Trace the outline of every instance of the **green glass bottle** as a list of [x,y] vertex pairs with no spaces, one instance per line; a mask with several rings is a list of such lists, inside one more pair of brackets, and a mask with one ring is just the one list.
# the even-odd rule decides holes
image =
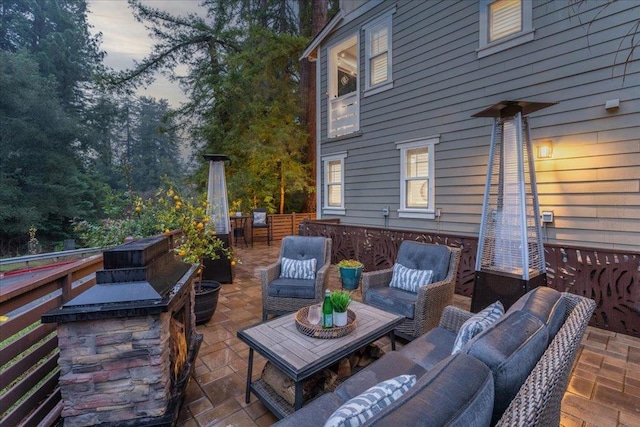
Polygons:
[[322,328],[328,329],[333,327],[333,307],[330,298],[330,291],[326,289],[324,301],[322,307]]

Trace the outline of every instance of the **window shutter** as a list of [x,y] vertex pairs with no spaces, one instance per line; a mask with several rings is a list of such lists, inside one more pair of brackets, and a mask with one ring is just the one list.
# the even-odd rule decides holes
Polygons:
[[498,0],[490,5],[490,15],[489,19],[490,23],[490,28],[489,41],[494,41],[522,30],[522,9],[521,0]]

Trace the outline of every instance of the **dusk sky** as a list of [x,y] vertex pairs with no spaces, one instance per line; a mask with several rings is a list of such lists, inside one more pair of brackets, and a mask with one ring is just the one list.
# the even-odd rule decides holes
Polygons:
[[[102,32],[103,36],[101,48],[108,53],[104,64],[117,70],[122,70],[133,66],[135,60],[142,60],[151,50],[152,42],[144,25],[136,21],[131,10],[128,6],[126,0],[88,0],[88,19],[94,33]],[[172,83],[159,74],[156,82],[146,90],[140,90],[139,94],[149,96],[168,99],[172,107],[177,107],[185,98],[177,84]],[[200,0],[144,0],[143,2],[153,7],[159,8],[175,14],[185,15],[200,10]]]

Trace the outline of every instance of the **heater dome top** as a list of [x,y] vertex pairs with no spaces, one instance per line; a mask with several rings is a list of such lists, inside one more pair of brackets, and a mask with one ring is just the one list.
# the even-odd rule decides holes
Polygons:
[[522,112],[523,115],[527,115],[537,111],[558,104],[554,102],[541,102],[519,101],[502,101],[473,115],[472,117],[492,117],[497,118],[507,116],[513,116],[517,112]]

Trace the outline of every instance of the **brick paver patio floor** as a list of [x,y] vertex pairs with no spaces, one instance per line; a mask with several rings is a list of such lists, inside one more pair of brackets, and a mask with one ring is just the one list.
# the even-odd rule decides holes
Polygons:
[[[244,394],[249,348],[236,338],[237,329],[261,322],[261,288],[257,268],[267,265],[277,260],[280,242],[275,241],[272,246],[258,244],[253,248],[236,248],[236,255],[243,262],[236,266],[234,283],[222,286],[215,315],[209,324],[198,326],[198,332],[205,336],[199,352],[194,376],[189,383],[186,398],[179,417],[179,425],[186,427],[217,426],[267,426],[278,420],[253,395],[250,404],[244,403]],[[563,401],[561,425],[569,427],[588,426],[640,426],[640,339],[589,327],[584,339],[568,389]],[[255,379],[259,377],[266,361],[256,353],[253,371]],[[333,289],[340,287],[336,266],[330,268],[329,287]],[[456,295],[454,304],[469,310],[470,299]],[[390,344],[387,337],[380,342],[385,350],[390,351]],[[360,290],[354,292],[354,298],[361,300]]]

